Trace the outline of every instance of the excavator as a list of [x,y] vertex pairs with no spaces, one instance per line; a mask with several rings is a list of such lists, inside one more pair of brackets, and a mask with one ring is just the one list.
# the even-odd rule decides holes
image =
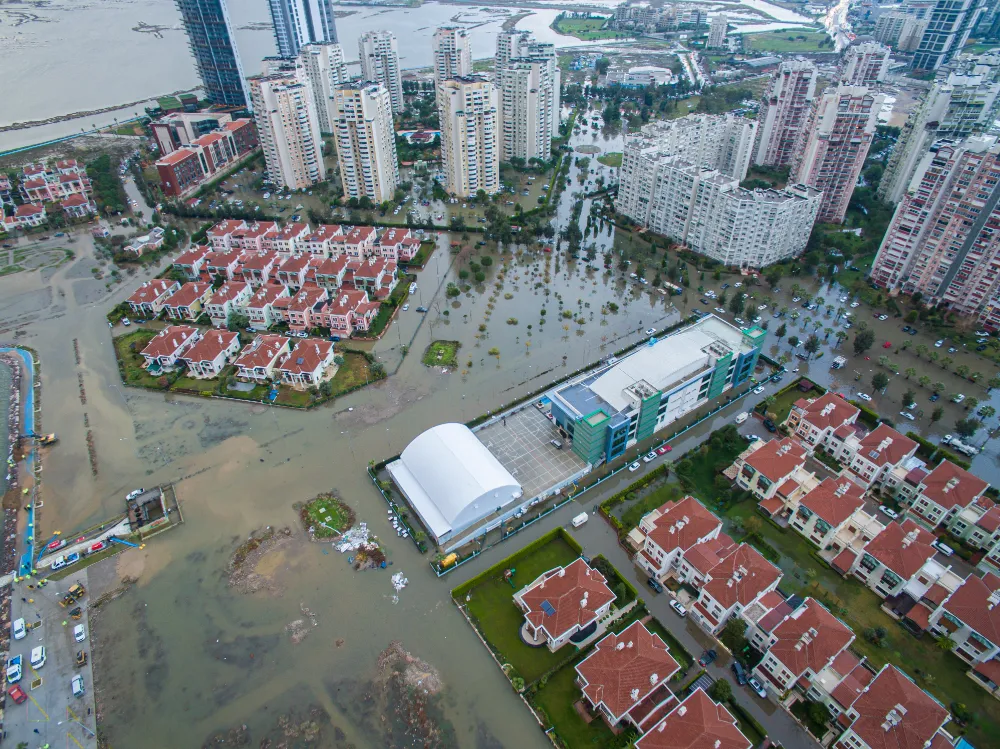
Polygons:
[[49,446],[54,444],[58,441],[58,437],[56,433],[51,433],[43,435],[39,435],[32,433],[19,436],[19,440],[32,439],[37,441],[40,446]]

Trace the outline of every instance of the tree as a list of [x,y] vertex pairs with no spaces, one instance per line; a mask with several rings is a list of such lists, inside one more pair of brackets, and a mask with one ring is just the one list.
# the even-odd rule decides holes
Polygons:
[[971,439],[975,434],[979,427],[979,422],[971,418],[964,418],[956,421],[954,428],[957,433],[964,438]]
[[807,708],[809,717],[814,724],[824,726],[829,722],[831,717],[828,709],[825,704],[820,702],[810,701]]
[[908,389],[904,392],[902,400],[904,407],[908,407],[912,405],[915,401],[915,394],[913,390]]
[[978,411],[978,414],[980,417],[981,422],[993,417],[996,413],[996,409],[988,404]]
[[834,334],[837,339],[837,347],[839,348],[843,341],[849,337],[846,331],[839,330]]
[[805,349],[810,356],[816,353],[819,349],[821,344],[819,338],[815,335],[810,335],[804,345]]
[[937,394],[944,390],[945,386],[943,382],[934,382],[931,387],[932,391]]
[[722,643],[736,656],[744,652],[749,643],[745,635],[747,628],[747,622],[739,617],[731,617],[724,628],[719,638]]
[[881,391],[889,385],[889,376],[882,372],[876,372],[872,377],[871,383],[874,390]]
[[927,354],[929,348],[924,344],[919,344],[915,347],[915,351],[920,358]]
[[718,703],[725,703],[732,699],[732,689],[728,679],[720,678],[714,682],[708,691],[709,696]]
[[855,355],[861,355],[871,348],[875,339],[874,332],[868,328],[864,330],[860,330],[856,333],[853,346]]
[[917,381],[920,387],[925,388],[930,384],[931,380],[929,376],[925,375],[921,375]]
[[249,318],[244,314],[235,312],[230,314],[227,324],[228,331],[234,332],[246,329],[249,325]]
[[611,61],[605,57],[600,57],[595,63],[595,69],[598,75],[605,75],[610,67]]
[[944,407],[939,406],[933,409],[931,416],[931,421],[934,422],[940,421],[943,417],[944,413]]
[[730,312],[734,315],[740,315],[743,309],[742,294],[736,293],[730,301],[729,308]]
[[779,327],[775,332],[776,337],[779,341],[785,336],[787,332],[787,328],[785,323],[782,323]]
[[990,378],[990,379],[987,383],[988,390],[1000,388],[1000,376],[995,376]]
[[904,373],[907,380],[911,377],[917,375],[917,369],[911,367],[906,368]]
[[793,335],[788,338],[788,344],[794,348],[798,346],[800,340],[797,336]]

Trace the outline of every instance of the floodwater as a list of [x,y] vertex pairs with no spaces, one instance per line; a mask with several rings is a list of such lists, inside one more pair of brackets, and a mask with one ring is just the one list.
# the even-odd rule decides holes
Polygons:
[[[90,116],[0,133],[0,152],[70,135],[142,114],[148,98],[200,85],[174,3],[151,0],[87,0],[77,3],[0,4],[0,54],[5,62],[5,74],[0,80],[0,126],[138,102],[137,104]],[[560,11],[556,8],[525,8],[428,2],[417,8],[342,7],[349,15],[337,19],[338,33],[348,59],[356,59],[357,40],[365,30],[384,28],[395,32],[400,41],[401,65],[405,68],[424,67],[431,63],[431,35],[436,27],[455,22],[470,29],[475,58],[493,57],[496,36],[511,13],[531,12],[517,23],[517,28],[533,32],[538,39],[558,47],[604,45],[608,42],[585,42],[555,33],[549,26]],[[228,4],[245,73],[250,76],[259,72],[261,58],[276,54],[266,0],[234,0]],[[768,14],[777,22],[760,24],[761,18],[734,16],[733,22],[756,21],[745,30],[762,31],[812,23],[810,18],[762,0],[744,0],[741,4]],[[592,4],[596,11],[609,11],[608,3],[600,0]],[[735,8],[706,0],[713,7]]]
[[[0,446],[6,447],[8,445],[9,431],[7,417],[10,401],[11,372],[9,367],[0,361]],[[8,486],[6,464],[0,472],[0,495],[6,492]],[[1,457],[6,462],[6,449]]]
[[[73,244],[78,259],[53,271],[0,278],[0,335],[19,329],[20,341],[40,352],[43,424],[62,438],[44,457],[45,534],[76,529],[122,510],[123,495],[133,488],[174,481],[185,524],[104,564],[140,581],[131,591],[103,608],[92,628],[98,653],[97,684],[102,726],[112,746],[149,746],[149,737],[169,735],[171,746],[200,746],[210,735],[246,724],[254,744],[278,730],[294,707],[293,723],[322,714],[320,746],[410,746],[422,736],[400,718],[398,701],[383,699],[374,685],[379,653],[394,641],[438,670],[443,688],[427,708],[439,729],[431,746],[544,747],[547,741],[477,638],[449,601],[450,579],[438,580],[410,542],[394,537],[383,501],[367,477],[366,463],[398,453],[417,433],[444,421],[466,421],[640,338],[640,331],[673,317],[670,299],[685,309],[703,309],[694,290],[672,299],[625,280],[621,272],[589,271],[561,253],[509,254],[499,290],[500,261],[487,268],[487,283],[449,300],[443,291],[473,259],[451,256],[446,235],[418,280],[418,300],[432,308],[427,317],[405,312],[373,350],[396,375],[311,413],[153,393],[120,387],[104,312],[138,284],[138,276],[109,292],[94,278],[91,242],[83,235]],[[227,585],[225,567],[232,552],[253,530],[268,526],[299,528],[292,503],[335,489],[386,543],[390,569],[355,573],[331,547],[297,541],[259,563],[258,572],[270,575],[281,596],[236,594]],[[432,339],[460,340],[461,371],[449,374],[422,366],[419,356]],[[848,369],[831,375],[828,358],[803,367],[814,379],[848,390],[854,382]],[[558,207],[557,228],[564,228],[579,197],[576,164]],[[591,132],[574,137],[572,145],[594,145],[604,151],[621,151],[620,135]],[[599,226],[583,240],[600,254],[613,246],[612,228]],[[989,454],[976,458],[976,473],[995,481],[997,447],[990,442]],[[311,612],[304,641],[293,645],[285,626],[304,617],[303,606]],[[86,444],[87,429],[93,432],[99,473],[92,475]],[[389,577],[399,570],[410,579],[395,601]],[[900,337],[897,322],[874,323],[879,335]],[[886,398],[900,397],[902,377],[896,377]],[[607,179],[612,172],[592,158],[589,166]],[[412,354],[400,362],[400,347],[411,341]],[[611,300],[620,311],[601,314]],[[591,207],[585,199],[581,227]]]

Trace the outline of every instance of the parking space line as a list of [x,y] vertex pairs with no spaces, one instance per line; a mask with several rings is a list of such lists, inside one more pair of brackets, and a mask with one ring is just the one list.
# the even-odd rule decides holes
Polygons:
[[28,697],[38,710],[44,717],[44,720],[37,720],[33,718],[30,719],[30,722],[40,723],[41,722],[46,722],[50,721],[50,718],[46,712],[41,707],[29,691],[27,694]]
[[80,749],[84,749],[83,746],[72,734],[67,732],[66,736],[74,742]]

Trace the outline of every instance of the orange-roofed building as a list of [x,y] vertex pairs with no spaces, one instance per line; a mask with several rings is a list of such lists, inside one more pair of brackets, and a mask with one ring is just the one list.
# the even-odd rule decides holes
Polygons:
[[748,544],[740,544],[733,552],[719,562],[709,573],[699,592],[699,597],[690,608],[691,617],[706,631],[717,636],[731,617],[739,615],[745,607],[749,606],[766,594],[775,590],[782,577],[781,571],[761,555],[758,551]]
[[989,486],[987,482],[945,459],[922,479],[910,504],[907,514],[926,528],[933,530],[942,524],[947,524],[964,509],[977,502]]
[[245,307],[253,295],[253,291],[249,284],[239,281],[232,281],[224,284],[213,292],[206,306],[206,310],[214,327],[223,327],[227,325],[230,317],[233,313],[244,314]]
[[277,369],[282,381],[298,388],[305,388],[319,383],[333,374],[335,370],[330,371],[334,363],[334,345],[331,341],[315,338],[308,338],[297,343],[289,355],[282,360]]
[[932,545],[936,538],[909,518],[898,522],[889,523],[884,530],[868,543],[853,565],[852,573],[882,598],[893,597],[922,573],[931,582],[935,576],[930,570],[924,572],[926,564],[934,558],[936,551]]
[[195,245],[180,254],[173,262],[173,268],[183,274],[190,280],[199,280],[206,261],[211,252],[208,246],[203,246]]
[[178,325],[164,328],[148,343],[141,353],[145,360],[145,367],[151,371],[168,370],[173,368],[183,353],[200,339],[201,335],[199,329],[190,326]]
[[855,424],[860,410],[849,403],[839,394],[829,392],[816,399],[799,399],[794,404],[785,423],[811,450],[820,447],[830,450],[832,443],[840,439],[840,435],[848,434],[842,428],[837,437],[833,433],[842,427],[849,427]]
[[743,458],[737,474],[737,483],[742,489],[751,491],[758,500],[770,499],[775,495],[779,487],[800,472],[805,476],[812,476],[805,469],[807,452],[799,443],[787,437],[779,440],[772,440],[759,445],[752,453]]
[[693,497],[687,496],[677,502],[669,502],[643,516],[638,527],[633,533],[640,538],[636,546],[640,548],[633,561],[651,576],[661,581],[676,572],[686,551],[719,536],[722,528],[721,521]]
[[641,730],[643,726],[630,713],[646,701],[655,702],[643,710],[643,718],[666,703],[676,702],[667,685],[668,680],[681,669],[670,653],[668,647],[658,635],[649,632],[641,622],[637,621],[619,633],[607,635],[598,642],[589,656],[576,666],[577,683],[591,709],[599,714],[611,728],[623,723],[632,724]]
[[553,652],[570,642],[574,636],[593,632],[599,619],[607,615],[616,596],[607,585],[604,576],[581,558],[564,567],[558,567],[544,573],[514,595],[514,601],[524,614],[525,622],[521,632],[529,643],[544,644]]
[[[964,582],[929,618],[929,630],[939,636],[948,637],[953,643],[952,652],[973,667],[991,661],[996,661],[1000,652],[1000,576],[988,572],[982,579],[971,574]],[[987,665],[986,674],[992,668]],[[991,691],[999,685],[994,684]]]
[[126,300],[135,315],[153,317],[159,314],[168,298],[180,288],[180,283],[174,280],[165,278],[159,278],[144,283]]
[[210,378],[218,376],[226,365],[240,350],[239,333],[220,330],[210,330],[180,357],[187,364],[189,373],[196,378]]
[[211,284],[202,282],[190,282],[185,284],[165,301],[164,306],[170,319],[195,321],[201,314],[213,292]]
[[234,363],[237,369],[237,377],[244,380],[256,382],[261,384],[277,378],[276,368],[282,358],[290,352],[290,338],[279,335],[263,334],[255,337],[253,341],[242,350]]
[[723,705],[715,703],[700,687],[639,738],[635,745],[636,749],[751,749],[752,743],[739,729],[736,719]]
[[841,529],[849,522],[856,511],[864,507],[864,489],[846,477],[824,479],[819,485],[800,500],[798,508],[790,520],[790,526],[820,549],[825,549]]

